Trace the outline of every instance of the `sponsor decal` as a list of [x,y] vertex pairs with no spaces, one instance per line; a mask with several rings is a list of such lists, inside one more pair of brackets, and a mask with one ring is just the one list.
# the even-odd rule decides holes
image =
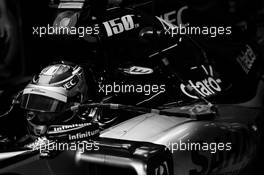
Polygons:
[[124,72],[129,74],[136,75],[151,74],[153,73],[153,69],[149,68],[136,66],[133,66],[127,69],[124,69]]
[[75,75],[72,79],[64,84],[63,87],[67,89],[67,90],[73,88],[79,81],[78,77],[76,76]]
[[172,11],[171,11],[161,15],[160,18],[161,18],[170,23],[172,23],[176,24],[177,20],[176,15],[177,17],[177,12],[178,11],[174,10]]
[[170,23],[176,24],[178,25],[182,24],[180,25],[184,25],[183,22],[182,17],[183,19],[182,15],[183,17],[183,12],[189,8],[186,6],[184,6],[182,7],[177,11],[176,10],[170,11],[161,15],[160,18],[161,18]]
[[86,131],[82,133],[83,132],[76,133],[78,134],[72,134],[74,135],[69,134],[68,138],[70,139],[68,140],[76,140],[80,139],[89,138],[98,134],[99,134],[100,130],[98,129],[91,131]]
[[[197,92],[202,96],[204,97],[208,97],[214,95],[218,92],[221,92],[222,90],[220,84],[222,81],[222,80],[218,78],[214,78],[213,73],[211,66],[209,66],[209,71],[205,69],[205,68],[203,65],[202,67],[207,75],[208,75],[208,77],[202,80],[198,81],[188,80],[189,85]],[[181,84],[180,87],[183,93],[189,97],[191,98],[198,99],[198,97],[194,94],[192,94],[184,84]]]
[[[178,27],[172,23],[169,22],[159,17],[156,18],[159,20],[165,31],[164,34],[167,35],[171,35],[171,30],[172,32],[175,27]],[[178,42],[181,42],[182,40],[181,36],[180,38],[179,36]],[[177,42],[176,44],[171,47],[173,47],[177,46],[178,44]],[[172,48],[170,47],[167,49],[165,49],[165,51],[169,49]],[[152,54],[151,57],[155,55],[157,54]],[[164,51],[163,49],[162,51]]]
[[[219,79],[215,79],[212,77],[208,77],[201,81],[198,81],[194,82],[191,80],[188,81],[189,83],[192,87],[196,91],[201,95],[204,97],[208,97],[209,96],[214,95],[218,92],[221,92],[222,90],[219,84],[221,83],[221,80]],[[181,84],[180,87],[183,93],[192,98],[197,99],[198,99],[198,97],[194,95],[189,92],[184,84]]]
[[110,37],[114,35],[122,33],[126,31],[129,31],[138,27],[139,25],[140,24],[135,24],[133,18],[134,15],[125,15],[120,18],[116,18],[112,20],[104,22],[103,23],[104,26],[106,30],[107,36]]
[[172,30],[177,26],[173,24],[163,19],[164,18],[157,17],[157,18],[160,22],[165,30],[166,30],[165,33],[165,34],[170,33],[170,30]]
[[90,126],[92,124],[88,123],[82,123],[78,124],[66,125],[58,126],[57,128],[55,125],[51,132],[62,132],[70,130],[74,128],[81,128],[86,126]]
[[248,74],[252,67],[256,59],[256,55],[253,50],[249,45],[246,45],[246,51],[242,51],[240,55],[237,58],[238,63],[239,63],[244,71]]
[[187,10],[189,8],[186,6],[181,7],[178,11],[177,16],[177,21],[178,25],[183,24],[182,15],[184,10]]
[[74,140],[86,139],[98,135],[100,131],[99,129],[99,125],[94,123],[77,123],[79,124],[63,125],[51,125],[48,130],[47,135],[48,138],[50,139],[65,140],[73,141]]

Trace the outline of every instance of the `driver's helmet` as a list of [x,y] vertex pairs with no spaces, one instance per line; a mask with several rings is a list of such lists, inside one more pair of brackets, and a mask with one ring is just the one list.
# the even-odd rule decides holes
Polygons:
[[43,135],[46,133],[48,126],[53,124],[64,123],[72,119],[76,116],[75,112],[70,110],[72,106],[76,105],[85,101],[88,99],[88,88],[86,83],[83,69],[81,66],[70,63],[60,62],[48,66],[43,69],[38,75],[34,76],[33,80],[27,85],[23,91],[21,102],[21,107],[27,111],[26,113],[27,119],[29,126],[29,131],[33,134],[38,136]]

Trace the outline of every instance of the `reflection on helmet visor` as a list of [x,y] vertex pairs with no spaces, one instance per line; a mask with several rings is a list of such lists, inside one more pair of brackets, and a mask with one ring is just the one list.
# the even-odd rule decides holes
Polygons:
[[44,96],[33,94],[23,94],[22,98],[21,107],[28,110],[43,112],[60,112],[64,109],[65,105],[66,104],[62,102],[52,98]]

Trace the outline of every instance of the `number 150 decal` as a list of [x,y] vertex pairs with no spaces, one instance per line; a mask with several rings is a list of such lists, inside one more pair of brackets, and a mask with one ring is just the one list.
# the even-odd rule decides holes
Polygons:
[[137,27],[137,24],[134,23],[132,16],[135,16],[133,15],[126,15],[120,18],[117,18],[103,23],[104,26],[106,30],[107,34],[108,37],[112,36],[116,34],[119,34],[123,32],[128,31]]

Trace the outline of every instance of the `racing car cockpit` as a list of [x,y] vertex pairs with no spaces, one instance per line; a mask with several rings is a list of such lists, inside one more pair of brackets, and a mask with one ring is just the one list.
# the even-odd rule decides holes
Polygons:
[[[26,111],[26,117],[28,124],[29,135],[36,137],[46,137],[60,139],[69,139],[69,132],[72,134],[86,129],[89,122],[89,128],[93,115],[98,115],[97,110],[93,111],[91,115],[83,115],[80,111],[71,109],[73,106],[92,100],[89,95],[92,91],[87,83],[84,71],[81,66],[72,63],[61,61],[63,62],[52,64],[46,67],[37,75],[33,79],[24,89],[22,93],[20,107]],[[81,111],[86,114],[91,111]],[[69,125],[72,127],[64,127]]]

